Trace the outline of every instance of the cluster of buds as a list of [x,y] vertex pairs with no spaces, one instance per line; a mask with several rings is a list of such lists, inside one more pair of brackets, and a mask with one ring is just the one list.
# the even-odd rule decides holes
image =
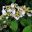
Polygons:
[[[14,3],[16,4],[12,3],[11,5],[7,5],[2,7],[2,15],[6,15],[11,16],[15,18],[17,20],[21,17],[25,16],[25,14],[28,10],[30,8],[26,8],[25,4],[24,6],[18,6],[18,4]],[[32,16],[32,14],[29,14],[27,13],[28,16]],[[31,13],[32,13],[32,12],[31,11]]]

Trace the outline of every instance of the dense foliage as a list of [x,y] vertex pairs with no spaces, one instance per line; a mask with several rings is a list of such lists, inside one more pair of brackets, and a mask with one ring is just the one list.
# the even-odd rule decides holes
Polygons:
[[[3,16],[3,18],[1,18],[2,16],[0,18],[0,32],[32,32],[32,16],[30,17],[26,16],[28,15],[26,13],[25,16],[21,18],[18,20],[17,20],[12,17],[8,16],[10,18],[6,19],[7,16]],[[31,11],[32,9],[32,0],[0,0],[0,14],[1,14],[2,7],[1,9],[1,7],[4,5],[10,5],[12,3],[17,3],[19,6],[26,5],[28,8],[29,6]],[[7,27],[5,26],[3,25],[7,25]],[[22,28],[22,26],[23,26],[23,27]],[[20,27],[21,27],[21,28],[20,29]]]

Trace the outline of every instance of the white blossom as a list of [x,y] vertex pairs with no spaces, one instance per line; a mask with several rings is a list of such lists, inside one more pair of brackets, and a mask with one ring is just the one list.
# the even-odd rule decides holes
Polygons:
[[[25,16],[26,10],[25,12],[26,8],[25,4],[24,6],[18,6],[18,4],[14,3],[16,4],[12,3],[11,4],[10,6],[7,6],[11,8],[7,9],[7,13],[8,12],[11,14],[9,15],[13,17],[17,20],[21,17]],[[2,11],[2,15],[6,15],[6,11],[4,10],[5,6],[3,6]],[[27,14],[29,17],[32,16],[31,14],[27,13]],[[18,15],[17,11],[20,13],[19,14],[19,16],[15,16]],[[17,8],[17,10],[16,12],[16,9],[14,8]],[[8,17],[5,18],[8,19]],[[31,12],[32,14],[32,9]],[[29,9],[28,7],[27,9]],[[0,19],[1,19],[1,18],[0,17]],[[4,22],[5,24],[5,21]],[[24,9],[24,8],[25,8],[25,9]]]
[[3,21],[3,23],[6,23],[6,21]]
[[32,9],[31,12],[32,14]]
[[22,16],[26,15],[25,14],[25,11],[22,11]]
[[3,8],[2,11],[2,15],[6,15],[6,12]]
[[11,6],[11,8],[14,8],[14,5],[16,4],[12,3]]
[[2,15],[6,15],[6,11],[4,10],[5,6],[3,6],[2,9]]
[[15,9],[12,9],[12,14],[15,14]]
[[20,7],[19,6],[15,7],[18,9],[19,12]]
[[8,17],[7,15],[6,19],[10,18]]
[[29,13],[26,14],[30,17],[32,16],[30,13]]
[[13,17],[17,20],[21,17]]
[[17,7],[19,5],[15,3],[15,7]]
[[1,8],[4,9],[6,7],[4,6]]
[[25,12],[21,7],[19,13],[20,13],[20,17],[23,17],[25,14]]
[[7,12],[11,12],[11,9],[10,9],[8,10],[7,11]]

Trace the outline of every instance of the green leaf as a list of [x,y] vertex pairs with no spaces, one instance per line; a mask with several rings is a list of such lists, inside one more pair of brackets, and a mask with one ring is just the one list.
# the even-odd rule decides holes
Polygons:
[[32,24],[32,18],[30,17],[26,18],[28,19],[22,18],[19,19],[19,20],[21,24],[21,25],[25,26],[30,25]]
[[7,4],[10,4],[11,2],[11,0],[5,0],[6,5]]
[[3,24],[3,20],[0,20],[0,25]]
[[14,3],[16,1],[17,0],[12,0],[10,1]]
[[15,31],[18,29],[18,25],[16,21],[11,21],[10,28]]
[[6,5],[7,4],[10,4],[12,2],[13,3],[17,0],[5,0]]
[[32,28],[31,30],[32,26],[32,25],[30,26],[28,26],[23,29],[23,32],[32,32]]

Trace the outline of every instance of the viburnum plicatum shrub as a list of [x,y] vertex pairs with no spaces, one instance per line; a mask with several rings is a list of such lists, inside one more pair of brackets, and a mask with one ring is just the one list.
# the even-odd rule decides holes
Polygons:
[[[7,24],[13,31],[17,31],[18,29],[18,22],[22,23],[20,24],[24,26],[28,26],[32,25],[32,10],[30,10],[30,7],[26,7],[25,5],[23,6],[18,6],[18,4],[14,3],[13,3],[10,5],[2,6],[2,15],[0,17],[0,26],[1,30],[0,28],[1,31],[2,29],[7,27]],[[25,15],[26,13],[27,17]],[[25,17],[26,17],[26,18],[25,19]]]

